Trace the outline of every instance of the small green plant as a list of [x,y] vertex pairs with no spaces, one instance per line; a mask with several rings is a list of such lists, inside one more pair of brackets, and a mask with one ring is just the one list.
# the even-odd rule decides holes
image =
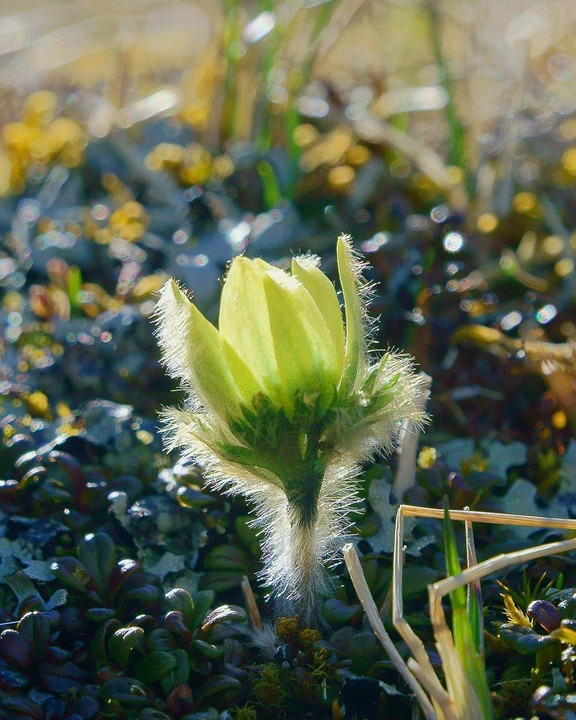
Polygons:
[[244,495],[255,506],[255,524],[263,536],[263,580],[278,596],[297,604],[305,615],[311,615],[328,588],[323,562],[334,560],[343,532],[350,526],[349,514],[358,502],[357,476],[361,463],[378,451],[391,449],[401,420],[423,423],[424,413],[417,401],[422,383],[405,356],[390,351],[377,359],[370,353],[365,304],[366,287],[360,279],[361,266],[347,237],[342,236],[337,245],[338,268],[345,305],[345,324],[335,288],[311,256],[292,259],[291,274],[258,259],[236,258],[231,265],[222,294],[218,330],[206,320],[173,280],[164,285],[157,308],[158,336],[165,364],[172,376],[180,379],[189,398],[185,409],[165,411],[168,447],[178,447],[206,467],[208,482],[214,488]]
[[43,600],[45,592],[22,573],[17,573],[7,580],[17,599],[13,612],[0,609],[0,707],[7,712],[6,720],[31,720],[48,717],[58,720],[75,717],[87,720],[102,718],[174,720],[200,712],[218,716],[215,708],[233,705],[246,696],[248,692],[241,681],[248,678],[243,666],[248,654],[241,651],[240,639],[246,635],[246,611],[232,604],[213,607],[215,592],[198,591],[191,594],[180,586],[163,592],[160,577],[143,569],[139,562],[128,557],[107,533],[87,534],[77,547],[77,555],[60,558],[52,564],[51,598]]

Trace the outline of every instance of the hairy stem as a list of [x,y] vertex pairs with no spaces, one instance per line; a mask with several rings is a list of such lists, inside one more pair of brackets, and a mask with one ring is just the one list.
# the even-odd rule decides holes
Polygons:
[[312,620],[317,612],[318,606],[325,593],[327,579],[323,563],[322,550],[317,531],[317,504],[313,506],[289,505],[290,536],[289,545],[286,550],[289,559],[290,575],[295,591],[294,607],[307,621]]
[[294,609],[309,621],[315,616],[319,602],[325,593],[327,581],[323,563],[323,543],[319,536],[318,519],[318,503],[323,477],[323,464],[310,458],[298,468],[294,468],[285,486],[288,503],[288,518],[289,534],[288,541],[284,549],[287,573],[290,582],[289,593],[293,596]]

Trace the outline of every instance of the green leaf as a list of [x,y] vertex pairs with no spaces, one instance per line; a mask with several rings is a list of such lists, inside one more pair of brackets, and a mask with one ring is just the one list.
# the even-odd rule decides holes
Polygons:
[[204,567],[208,570],[231,570],[241,573],[246,574],[251,571],[251,562],[247,553],[237,546],[229,545],[218,545],[210,550],[204,561]]
[[194,602],[192,597],[188,591],[182,588],[175,588],[165,593],[165,600],[169,608],[181,612],[186,626],[190,628],[192,624],[194,616]]
[[241,543],[248,548],[254,557],[259,558],[261,554],[261,550],[258,538],[258,533],[251,523],[252,518],[247,515],[236,517],[234,521],[234,529]]
[[[476,650],[474,631],[468,613],[466,592],[465,587],[461,586],[450,593],[450,599],[453,611],[452,628],[455,646],[459,655],[463,667],[477,696],[485,719],[493,718],[493,706],[486,676],[486,672],[483,658]],[[446,568],[448,576],[458,576],[461,572],[461,568],[452,521],[449,516],[448,501],[445,497],[444,506],[444,513],[443,532]]]
[[215,497],[194,489],[192,488],[181,486],[177,492],[177,501],[181,506],[189,508],[203,508],[214,504],[218,501]]
[[84,564],[75,558],[71,557],[64,557],[52,563],[50,569],[54,576],[63,582],[66,586],[85,594],[87,593],[91,586],[95,587],[94,581]]
[[158,586],[151,584],[146,584],[139,587],[137,587],[129,591],[122,595],[122,604],[125,605],[130,601],[136,600],[147,606],[150,606],[158,600],[161,594],[161,590]]
[[204,573],[200,582],[200,587],[205,588],[209,588],[215,592],[219,593],[239,588],[243,578],[246,572],[234,570],[212,570]]
[[139,627],[129,627],[127,628],[121,628],[114,633],[108,642],[108,653],[110,658],[123,668],[125,667],[129,656],[132,650],[144,635],[144,630]]
[[174,669],[177,665],[177,658],[171,653],[163,651],[152,651],[138,662],[135,667],[134,672],[135,676],[141,681],[145,683],[155,682]]
[[17,629],[20,634],[32,647],[34,656],[36,661],[41,659],[50,643],[51,634],[51,630],[49,622],[45,614],[38,611],[33,611],[25,614],[18,623]]
[[467,614],[473,631],[474,641],[474,646],[477,653],[480,653],[483,645],[483,638],[481,637],[482,619],[482,600],[479,587],[472,583],[467,587]]
[[257,163],[256,168],[262,184],[264,204],[266,209],[270,210],[278,206],[282,199],[282,193],[273,167],[268,161],[262,160]]
[[[548,644],[540,645],[536,651],[533,665],[532,674],[533,679],[541,678],[550,668],[552,664],[558,669],[561,665],[561,659],[563,647],[561,643],[552,643]],[[560,672],[559,668],[557,671]]]
[[200,688],[196,694],[196,701],[199,706],[208,698],[218,694],[226,692],[228,697],[229,692],[235,690],[241,693],[242,687],[242,683],[235,678],[225,675],[215,675],[203,682]]
[[190,671],[190,658],[187,651],[181,648],[177,648],[172,651],[172,655],[176,658],[177,663],[176,667],[159,680],[162,691],[167,697],[172,690],[178,686],[187,686],[189,681]]
[[190,626],[190,630],[195,630],[201,626],[208,611],[214,601],[215,593],[211,590],[201,590],[194,594],[194,611]]
[[177,647],[176,640],[171,632],[165,628],[159,627],[150,632],[147,637],[147,643],[153,650],[158,651],[170,652]]
[[100,626],[97,631],[92,642],[92,651],[99,664],[105,664],[109,661],[108,648],[108,639],[115,631],[121,628],[121,624],[119,620],[115,619],[110,619]]
[[331,624],[347,624],[361,616],[362,612],[362,606],[358,604],[350,605],[337,598],[331,598],[324,603],[322,609],[322,616]]
[[[461,572],[461,566],[452,522],[449,515],[449,509],[447,497],[444,500],[444,512],[443,535],[446,569],[447,576],[458,576]],[[460,587],[450,593],[450,598],[453,610],[466,608],[466,593],[464,587]]]
[[185,686],[189,684],[190,670],[189,656],[186,650],[181,648],[177,648],[172,651],[172,655],[177,659],[177,666],[170,672],[173,676],[174,680],[173,686],[185,685]]
[[498,634],[502,641],[522,655],[533,655],[542,646],[558,643],[558,640],[551,635],[541,635],[533,629],[528,627],[510,623],[505,623],[499,629]]
[[[138,716],[138,720],[172,720],[171,716],[157,709],[153,708],[145,708]],[[160,682],[163,682],[164,678],[162,678]]]
[[437,581],[439,576],[439,572],[430,567],[420,565],[406,566],[403,571],[403,585],[405,589],[404,596],[407,598],[418,595],[427,589],[428,585]]
[[216,660],[222,657],[224,653],[224,647],[212,644],[199,639],[194,639],[191,644],[191,647],[201,653],[206,658],[209,660]]
[[70,308],[73,315],[77,316],[81,314],[81,302],[79,298],[82,287],[82,274],[79,266],[71,265],[68,269],[66,277],[66,293],[70,304]]
[[111,702],[116,704],[119,709],[138,708],[144,707],[149,705],[149,700],[147,694],[146,688],[139,680],[129,677],[119,677],[108,679],[100,689],[100,698],[104,704]]
[[207,710],[187,714],[182,716],[181,720],[219,720],[221,714],[214,708],[208,708]]
[[7,664],[15,669],[30,672],[34,661],[34,652],[30,643],[17,631],[13,629],[4,629],[0,635],[0,657],[5,660]]
[[116,610],[112,608],[107,608],[97,607],[95,608],[90,608],[85,611],[85,617],[94,622],[100,623],[108,620],[116,616]]
[[201,627],[202,631],[205,632],[215,626],[225,622],[247,622],[247,615],[244,609],[235,605],[221,605],[206,615]]
[[80,545],[78,554],[80,560],[94,579],[96,583],[99,593],[104,593],[110,576],[116,564],[117,557],[115,544],[111,537],[105,533],[87,534]]
[[171,610],[164,616],[163,625],[171,632],[189,639],[191,635],[189,630],[185,624],[182,613],[176,610]]

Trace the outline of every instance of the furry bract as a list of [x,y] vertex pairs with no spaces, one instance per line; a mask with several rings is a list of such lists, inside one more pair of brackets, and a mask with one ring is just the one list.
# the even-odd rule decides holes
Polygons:
[[366,310],[366,287],[361,277],[362,267],[347,236],[341,236],[337,243],[338,272],[345,307],[342,314],[335,286],[319,268],[319,259],[309,255],[293,259],[289,273],[260,260],[237,256],[231,264],[222,292],[218,328],[210,323],[174,281],[168,281],[161,290],[156,312],[157,334],[165,367],[180,382],[188,397],[184,408],[164,411],[168,447],[178,448],[204,468],[208,485],[217,490],[244,495],[254,508],[254,523],[261,533],[263,556],[262,581],[273,593],[309,617],[330,588],[324,566],[335,560],[343,537],[350,527],[349,514],[359,502],[357,477],[361,464],[375,453],[392,449],[400,422],[406,418],[419,425],[425,416],[417,401],[422,384],[408,357],[391,351],[379,356],[370,351]]

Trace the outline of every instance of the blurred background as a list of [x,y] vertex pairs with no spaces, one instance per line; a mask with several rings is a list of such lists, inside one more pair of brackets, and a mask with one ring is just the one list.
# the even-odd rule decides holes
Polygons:
[[[532,401],[516,394],[514,364],[524,341],[571,342],[576,336],[573,307],[575,281],[576,85],[576,6],[572,1],[338,0],[214,2],[127,0],[121,3],[4,1],[0,23],[0,217],[4,339],[3,376],[12,383],[20,371],[52,399],[73,390],[80,399],[99,393],[138,405],[142,386],[166,393],[149,328],[155,293],[169,274],[190,287],[203,310],[215,318],[221,278],[230,259],[237,253],[258,254],[284,267],[294,252],[311,250],[321,255],[327,272],[334,272],[334,238],[348,232],[368,261],[375,292],[372,311],[380,316],[377,342],[407,348],[434,378],[436,415],[475,435],[494,425],[494,401],[506,423],[533,428]],[[543,373],[539,359],[527,369],[551,389],[542,412],[549,419],[560,406],[560,423],[576,425],[572,371]],[[471,389],[473,412],[461,412],[450,394],[458,383]]]
[[[197,105],[197,123],[203,111],[212,119],[218,108],[205,106],[222,100],[228,65],[233,64],[244,95],[238,113],[247,115],[237,131],[249,133],[255,84],[265,85],[267,99],[278,113],[296,87],[314,99],[326,99],[326,84],[347,102],[348,116],[357,120],[368,111],[380,119],[411,112],[410,124],[417,139],[435,148],[446,141],[447,128],[436,120],[447,99],[442,91],[446,74],[453,87],[457,111],[467,130],[466,147],[472,158],[482,153],[498,125],[507,125],[499,141],[513,143],[513,137],[527,132],[514,126],[525,112],[544,125],[573,112],[576,104],[575,36],[576,8],[570,0],[509,1],[405,0],[357,0],[274,2],[188,2],[129,0],[119,3],[64,2],[46,3],[27,0],[4,0],[0,25],[0,82],[3,88],[2,108],[5,120],[18,111],[18,96],[39,88],[78,89],[89,96],[91,123],[88,129],[98,135],[155,114],[174,112]],[[307,109],[317,118],[329,112],[329,106],[319,103]]]

